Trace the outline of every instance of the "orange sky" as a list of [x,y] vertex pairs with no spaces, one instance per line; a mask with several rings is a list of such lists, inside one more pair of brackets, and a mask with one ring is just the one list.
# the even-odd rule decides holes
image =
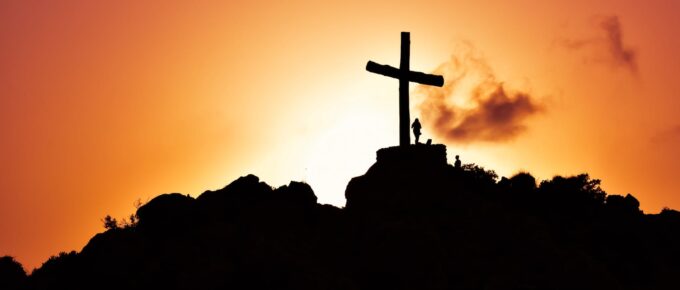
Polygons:
[[[658,212],[662,207],[680,208],[680,150],[680,81],[680,44],[675,31],[680,25],[678,1],[409,1],[339,1],[329,4],[324,1],[0,1],[0,255],[14,255],[29,271],[60,251],[80,250],[92,235],[103,230],[100,220],[107,213],[120,218],[133,212],[135,200],[145,201],[163,192],[182,192],[196,196],[205,190],[220,188],[241,175],[253,172],[275,187],[296,179],[310,182],[321,202],[343,206],[345,186],[350,177],[363,174],[373,161],[376,149],[397,144],[397,81],[364,71],[366,60],[398,66],[400,31],[411,31],[411,68],[429,72],[455,54],[461,42],[475,47],[502,83],[532,93],[547,109],[527,120],[527,131],[508,142],[449,143],[449,156],[460,154],[464,162],[475,162],[507,176],[524,169],[541,178],[585,172],[603,180],[603,189],[612,194],[634,193],[646,212]],[[636,71],[616,63],[597,23],[605,17],[619,17],[625,47],[635,52]],[[424,138],[445,142],[424,124]],[[578,48],[565,46],[568,41],[591,43]],[[414,103],[411,116],[419,116]]]

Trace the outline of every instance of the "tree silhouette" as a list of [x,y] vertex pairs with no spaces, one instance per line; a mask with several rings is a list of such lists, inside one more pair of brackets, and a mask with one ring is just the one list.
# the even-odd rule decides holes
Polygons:
[[27,276],[25,271],[20,263],[16,261],[13,257],[9,256],[0,257],[0,289],[8,289],[6,290],[20,289],[24,284]]

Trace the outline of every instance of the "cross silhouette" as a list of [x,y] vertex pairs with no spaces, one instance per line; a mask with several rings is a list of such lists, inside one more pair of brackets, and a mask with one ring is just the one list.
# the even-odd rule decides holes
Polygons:
[[410,145],[410,134],[409,130],[410,126],[409,105],[409,83],[411,82],[442,87],[444,82],[443,76],[427,74],[410,70],[410,32],[401,32],[401,55],[400,66],[398,69],[391,66],[378,64],[372,61],[368,61],[366,68],[367,71],[398,79],[399,81],[399,122],[400,146],[406,146]]

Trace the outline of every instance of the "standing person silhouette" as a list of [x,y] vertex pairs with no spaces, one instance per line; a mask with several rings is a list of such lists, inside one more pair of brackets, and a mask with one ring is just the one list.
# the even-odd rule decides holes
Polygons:
[[415,136],[415,144],[418,144],[419,142],[419,137],[421,134],[421,129],[422,127],[418,119],[419,118],[416,118],[411,126],[412,129],[413,127],[413,132]]
[[455,156],[456,160],[454,164],[454,167],[458,169],[462,168],[461,167],[461,160],[459,159],[459,155],[457,155]]

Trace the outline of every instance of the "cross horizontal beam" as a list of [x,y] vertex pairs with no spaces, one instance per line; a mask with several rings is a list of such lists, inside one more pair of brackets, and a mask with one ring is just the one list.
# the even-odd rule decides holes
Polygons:
[[367,71],[398,79],[406,79],[411,82],[414,82],[422,84],[435,86],[442,87],[444,83],[443,76],[439,75],[433,75],[409,70],[405,73],[401,70],[388,65],[383,65],[376,63],[372,61],[368,61],[366,68]]

